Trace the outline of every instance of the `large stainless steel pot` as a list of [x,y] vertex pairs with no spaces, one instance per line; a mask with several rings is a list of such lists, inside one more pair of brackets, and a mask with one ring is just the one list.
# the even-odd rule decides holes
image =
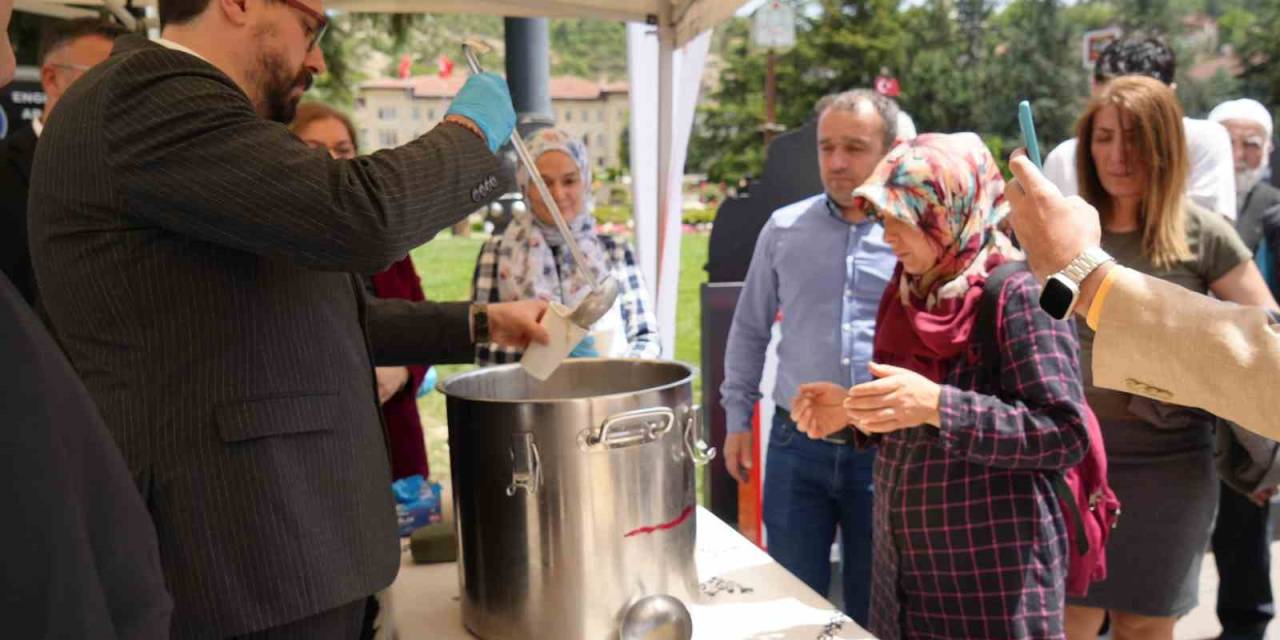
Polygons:
[[698,592],[695,565],[695,467],[714,456],[700,441],[701,411],[691,400],[692,368],[675,362],[628,360],[576,359],[565,362],[546,382],[537,382],[516,365],[483,369],[456,376],[438,385],[447,398],[454,503],[460,544],[459,564],[464,625],[485,640],[538,638],[601,640],[616,636],[626,606],[649,594],[669,594],[687,600]]

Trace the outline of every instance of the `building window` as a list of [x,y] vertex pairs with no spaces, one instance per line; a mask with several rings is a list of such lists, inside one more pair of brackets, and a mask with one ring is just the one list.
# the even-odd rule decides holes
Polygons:
[[428,120],[431,121],[435,121],[436,119],[436,110],[431,108],[428,112]]
[[393,130],[384,129],[379,131],[379,142],[381,147],[386,148],[398,146],[398,139],[397,132]]
[[597,133],[596,142],[598,150],[603,151],[605,144],[605,137],[603,133]]
[[565,109],[563,112],[564,117],[563,118],[564,122],[571,122],[573,113],[571,109]]
[[420,107],[415,106],[413,109],[413,120],[417,121],[421,120],[421,111]]
[[356,108],[363,109],[366,105],[366,97],[358,97],[356,100]]
[[378,112],[378,118],[385,121],[396,120],[396,107],[379,107]]
[[582,109],[580,113],[583,122],[589,122],[589,113],[587,109]]
[[605,118],[605,110],[602,108],[597,110],[597,122],[604,122]]

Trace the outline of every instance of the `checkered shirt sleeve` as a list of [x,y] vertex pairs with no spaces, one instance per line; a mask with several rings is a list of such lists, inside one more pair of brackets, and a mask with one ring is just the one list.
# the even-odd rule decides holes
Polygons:
[[1002,360],[1000,388],[1013,391],[998,396],[972,391],[977,380],[969,379],[956,386],[944,385],[939,404],[942,446],[950,452],[979,465],[1008,469],[1064,469],[1076,465],[1087,452],[1088,442],[1083,410],[1084,398],[1080,374],[1077,342],[1073,324],[1052,319],[1040,309],[1035,294],[1038,290],[1029,272],[1012,276],[1004,288],[1002,320],[997,328]]
[[612,272],[620,285],[620,309],[626,331],[629,348],[624,357],[631,358],[654,359],[661,356],[661,348],[657,326],[657,320],[637,260],[629,243],[619,242],[608,236],[601,235],[600,239],[605,246],[610,259]]

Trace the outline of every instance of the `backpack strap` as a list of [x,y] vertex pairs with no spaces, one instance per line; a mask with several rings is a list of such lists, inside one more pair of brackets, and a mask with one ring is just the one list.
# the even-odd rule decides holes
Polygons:
[[1055,493],[1061,504],[1065,505],[1070,522],[1068,523],[1074,530],[1077,554],[1083,556],[1089,552],[1090,546],[1083,518],[1077,498],[1065,478],[1065,473],[1060,472],[1053,474],[1051,482]]
[[981,358],[992,378],[999,387],[1002,361],[998,336],[999,328],[999,310],[1001,293],[1007,280],[1012,276],[1027,269],[1026,263],[1022,261],[1006,261],[991,271],[984,285],[976,322],[977,333],[981,350]]
[[[977,317],[976,332],[981,349],[981,356],[990,377],[999,387],[1001,378],[1001,353],[999,339],[999,310],[1001,295],[1005,284],[1010,277],[1028,269],[1024,261],[1006,261],[997,267],[989,274],[984,286]],[[1078,555],[1085,555],[1089,550],[1089,544],[1082,514],[1075,496],[1065,478],[1065,473],[1056,473],[1051,476],[1053,489],[1062,504],[1066,506],[1069,525],[1073,528]]]

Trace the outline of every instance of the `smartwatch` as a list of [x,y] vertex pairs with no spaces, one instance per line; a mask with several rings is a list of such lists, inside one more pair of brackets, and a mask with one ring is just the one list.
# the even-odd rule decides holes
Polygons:
[[1039,302],[1041,308],[1052,317],[1059,320],[1064,320],[1070,317],[1078,301],[1081,284],[1095,269],[1115,259],[1099,247],[1092,247],[1084,251],[1073,260],[1061,271],[1050,276],[1045,282],[1040,295]]

